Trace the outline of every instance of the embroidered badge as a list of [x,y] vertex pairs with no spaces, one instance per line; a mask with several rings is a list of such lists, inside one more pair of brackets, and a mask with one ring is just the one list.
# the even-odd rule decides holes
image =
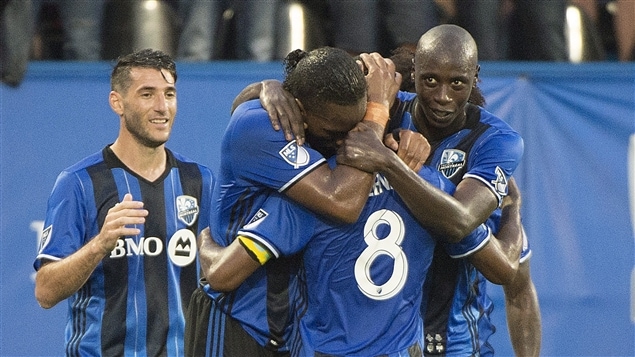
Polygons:
[[51,232],[52,232],[52,225],[49,225],[47,228],[42,231],[41,236],[39,243],[39,251],[41,252],[47,244],[49,240]]
[[196,198],[186,195],[181,195],[176,198],[177,214],[178,218],[188,226],[192,226],[196,219],[199,213],[199,209]]
[[504,172],[501,168],[497,166],[495,170],[496,175],[496,179],[491,181],[492,184],[495,190],[502,196],[506,195],[507,193],[507,188],[508,182],[506,176]]
[[455,149],[445,149],[442,154],[441,160],[438,166],[438,170],[448,179],[455,175],[465,164],[466,156],[465,152]]
[[310,156],[307,150],[303,146],[298,146],[295,139],[287,144],[284,148],[279,151],[280,156],[288,163],[296,169],[303,166],[307,165],[309,162]]
[[259,221],[265,218],[268,214],[267,212],[262,209],[259,209],[256,213],[250,220],[246,225],[250,225]]

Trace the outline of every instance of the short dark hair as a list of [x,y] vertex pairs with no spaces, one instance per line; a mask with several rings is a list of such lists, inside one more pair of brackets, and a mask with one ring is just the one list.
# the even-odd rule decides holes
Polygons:
[[316,110],[326,103],[348,106],[356,104],[367,95],[367,84],[363,73],[359,66],[352,56],[342,49],[326,46],[307,52],[298,49],[288,54],[284,60],[285,72],[284,88],[301,101],[306,110]]
[[130,85],[130,72],[132,68],[153,68],[159,70],[167,70],[173,76],[175,83],[177,78],[176,65],[173,59],[167,54],[159,50],[148,49],[144,49],[130,54],[124,55],[118,58],[111,75],[111,90],[126,92]]

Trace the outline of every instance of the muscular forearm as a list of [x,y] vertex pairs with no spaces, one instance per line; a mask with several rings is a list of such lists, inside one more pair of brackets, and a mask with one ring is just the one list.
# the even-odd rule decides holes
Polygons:
[[244,248],[239,244],[238,238],[227,247],[222,247],[213,240],[208,227],[201,232],[198,238],[198,246],[199,259],[203,275],[212,288],[218,291],[230,291],[234,290],[261,265],[258,262],[251,258]]
[[471,232],[478,224],[472,226],[465,224],[473,221],[468,212],[455,198],[439,189],[422,178],[405,164],[393,153],[395,157],[387,161],[385,168],[382,172],[416,218],[420,224],[436,235],[443,236],[448,242],[457,242]]
[[332,170],[325,164],[298,182],[285,191],[286,195],[303,206],[316,213],[344,223],[353,223],[357,220],[366,202],[374,181],[374,174],[364,172],[345,165],[338,165]]
[[503,206],[500,222],[500,228],[496,236],[502,251],[510,262],[518,263],[522,247],[522,237],[523,233],[519,203],[508,204]]
[[38,302],[41,306],[48,309],[54,306],[62,300],[69,297],[84,285],[96,267],[107,254],[99,244],[93,239],[75,253],[59,261],[51,262],[46,264],[40,268],[36,275],[35,290],[35,295]]
[[512,345],[516,356],[539,356],[541,345],[541,317],[539,303],[535,287],[529,275],[529,262],[524,262],[521,266],[516,278],[513,283],[504,286],[506,305],[507,322]]

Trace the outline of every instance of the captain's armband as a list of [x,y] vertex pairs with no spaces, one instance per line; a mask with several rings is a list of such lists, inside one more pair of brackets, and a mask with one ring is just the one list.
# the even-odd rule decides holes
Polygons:
[[266,249],[260,245],[260,244],[249,238],[244,236],[239,236],[238,238],[240,243],[245,249],[250,256],[256,261],[263,265],[271,258],[271,253]]

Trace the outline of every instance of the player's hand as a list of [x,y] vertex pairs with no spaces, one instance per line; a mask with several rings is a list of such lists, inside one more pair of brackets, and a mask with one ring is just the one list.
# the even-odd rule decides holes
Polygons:
[[427,159],[431,151],[430,145],[427,139],[422,134],[406,129],[396,129],[396,130],[386,135],[384,139],[384,144],[389,148],[396,152],[399,157],[405,164],[415,172],[419,171]]
[[94,238],[96,242],[103,251],[104,254],[108,254],[114,249],[119,238],[125,236],[133,236],[141,233],[141,230],[135,226],[140,225],[145,223],[145,218],[148,214],[147,210],[143,209],[143,201],[132,201],[132,195],[128,193],[125,195],[123,200],[108,210],[104,223],[99,234]]
[[268,112],[272,127],[276,130],[282,129],[285,135],[286,140],[291,141],[294,137],[298,145],[302,145],[305,139],[304,122],[300,109],[294,97],[287,91],[283,87],[281,82],[274,80],[266,80],[261,82],[260,101],[264,109]]
[[360,170],[371,173],[378,172],[386,166],[386,162],[394,158],[394,154],[383,144],[380,136],[378,136],[372,125],[378,125],[375,123],[360,122],[356,127],[349,132],[346,138],[338,148],[337,163],[354,167]]
[[389,58],[383,58],[379,53],[362,53],[359,57],[363,63],[368,89],[368,101],[380,103],[390,108],[394,101],[402,80],[400,72],[396,72],[394,63]]

